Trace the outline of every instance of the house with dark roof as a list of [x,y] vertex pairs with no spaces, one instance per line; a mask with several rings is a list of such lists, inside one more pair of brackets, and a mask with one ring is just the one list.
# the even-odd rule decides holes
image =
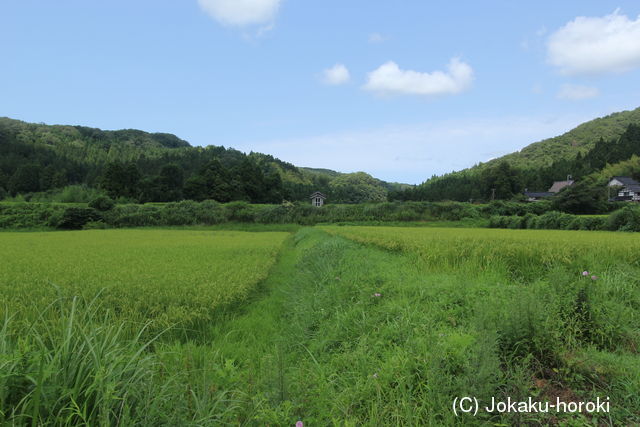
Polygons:
[[526,188],[524,194],[527,198],[527,201],[532,202],[537,201],[551,197],[565,188],[573,185],[575,181],[572,179],[571,175],[567,175],[567,180],[563,181],[555,181],[552,185],[547,192],[529,192]]
[[616,189],[617,195],[610,198],[610,201],[631,201],[640,202],[640,183],[632,178],[631,177],[615,176],[608,182],[608,187]]

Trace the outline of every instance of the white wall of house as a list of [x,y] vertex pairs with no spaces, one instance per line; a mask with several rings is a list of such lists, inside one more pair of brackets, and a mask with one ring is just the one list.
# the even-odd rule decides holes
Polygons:
[[640,193],[628,190],[624,188],[618,192],[618,196],[621,197],[626,197],[631,196],[633,201],[640,201]]

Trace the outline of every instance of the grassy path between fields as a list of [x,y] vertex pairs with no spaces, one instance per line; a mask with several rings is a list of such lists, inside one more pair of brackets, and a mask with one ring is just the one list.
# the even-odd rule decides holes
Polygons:
[[[518,339],[535,326],[529,317],[541,308],[534,288],[523,290],[520,285],[510,284],[498,273],[485,272],[472,279],[456,274],[427,274],[414,257],[366,246],[310,227],[297,232],[285,246],[279,260],[254,300],[213,327],[210,350],[215,349],[223,374],[211,380],[233,391],[232,422],[253,425],[290,425],[301,419],[307,425],[462,425],[492,423],[546,423],[561,420],[579,425],[595,423],[640,422],[638,397],[630,395],[640,384],[634,355],[602,356],[602,364],[618,364],[618,375],[607,379],[607,385],[589,382],[577,371],[533,355],[511,358],[504,355],[505,342],[498,337],[496,321],[508,322],[506,330]],[[526,398],[584,400],[610,394],[619,399],[611,415],[599,416],[543,414],[494,415],[481,412],[474,418],[468,416],[456,418],[451,408],[454,397],[475,396],[489,404],[490,397],[520,399]]]

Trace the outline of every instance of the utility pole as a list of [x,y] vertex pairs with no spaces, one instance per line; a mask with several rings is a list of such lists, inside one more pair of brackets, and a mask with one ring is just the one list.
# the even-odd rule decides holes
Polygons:
[[491,200],[494,201],[495,199],[495,193],[496,189],[494,188],[492,188],[492,193]]

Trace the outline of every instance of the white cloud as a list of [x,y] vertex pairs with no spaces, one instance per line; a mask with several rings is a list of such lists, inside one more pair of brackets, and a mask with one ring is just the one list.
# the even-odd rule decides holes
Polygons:
[[580,100],[592,98],[598,96],[600,92],[598,88],[585,86],[576,85],[568,84],[564,84],[561,88],[556,97],[560,99],[575,100]]
[[473,80],[473,69],[467,64],[454,57],[449,63],[447,72],[440,71],[426,72],[421,72],[400,69],[395,62],[389,61],[368,74],[368,79],[363,89],[383,94],[441,95],[446,94],[457,94],[469,88]]
[[200,7],[212,17],[222,24],[233,26],[243,26],[267,24],[268,27],[275,18],[277,12],[282,0],[198,0]]
[[388,38],[377,32],[375,33],[373,33],[369,34],[368,41],[371,43],[380,43],[386,40]]
[[609,72],[624,72],[636,67],[640,66],[640,15],[635,21],[630,19],[625,15],[620,15],[617,10],[613,13],[602,17],[577,17],[555,32],[548,38],[548,62],[555,66],[564,74],[591,74]]
[[350,80],[350,74],[348,69],[342,64],[335,64],[334,66],[323,71],[323,80],[326,84],[333,85],[340,85],[346,83]]

